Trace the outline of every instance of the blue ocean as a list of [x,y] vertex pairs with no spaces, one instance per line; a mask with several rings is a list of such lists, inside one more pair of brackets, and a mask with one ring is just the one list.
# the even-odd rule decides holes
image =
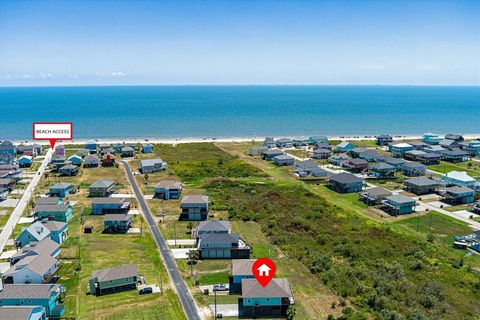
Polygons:
[[383,133],[407,135],[428,132],[445,133],[449,132],[468,133],[480,133],[480,87],[355,86],[137,86],[119,87],[48,87],[0,88],[0,139],[31,139],[32,121],[73,121],[73,139],[104,138],[134,139],[155,138],[216,138],[277,136],[342,135],[371,135]]

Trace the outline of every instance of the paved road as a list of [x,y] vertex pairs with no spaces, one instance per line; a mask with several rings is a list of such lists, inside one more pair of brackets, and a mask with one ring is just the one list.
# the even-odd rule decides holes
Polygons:
[[2,252],[17,223],[28,204],[29,201],[32,196],[34,190],[41,178],[45,170],[51,159],[53,153],[53,149],[49,149],[40,167],[37,172],[25,190],[22,197],[13,211],[9,218],[0,235],[0,252]]
[[146,218],[158,248],[165,264],[170,277],[174,285],[187,318],[193,320],[200,320],[201,318],[194,300],[177,267],[174,259],[169,249],[166,241],[161,234],[155,221],[138,187],[127,162],[125,161],[121,161],[124,167],[137,199]]

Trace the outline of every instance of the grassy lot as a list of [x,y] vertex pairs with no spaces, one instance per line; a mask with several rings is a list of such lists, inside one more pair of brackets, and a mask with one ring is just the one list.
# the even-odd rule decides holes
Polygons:
[[304,158],[310,157],[309,152],[304,150],[298,149],[288,149],[290,150],[286,150],[286,152],[292,155],[297,157]]
[[[478,272],[473,271],[478,263],[477,258],[464,258],[464,267],[458,266],[464,252],[454,251],[444,240],[440,232],[430,243],[421,229],[418,233],[405,224],[378,223],[362,218],[369,215],[355,196],[336,194],[319,183],[295,184],[288,175],[281,174],[269,164],[251,157],[243,159],[273,176],[278,182],[255,184],[231,180],[217,181],[206,187],[213,197],[229,204],[230,218],[258,221],[266,235],[290,257],[300,260],[322,279],[331,289],[350,300],[359,311],[374,315],[380,312],[408,316],[426,315],[433,318],[452,319],[473,319],[475,313],[480,312],[480,306],[475,303],[480,297],[476,287],[480,280]],[[224,150],[240,156],[242,147],[238,145],[231,146],[220,144]],[[455,232],[469,230],[465,225],[460,225]],[[409,287],[408,291],[403,291],[402,286]],[[381,295],[381,299],[377,300],[376,295]]]
[[480,177],[480,162],[476,161],[470,161],[458,163],[452,163],[444,161],[440,161],[440,164],[436,165],[431,165],[427,167],[430,169],[442,173],[447,173],[451,171],[464,171],[474,178],[479,179]]

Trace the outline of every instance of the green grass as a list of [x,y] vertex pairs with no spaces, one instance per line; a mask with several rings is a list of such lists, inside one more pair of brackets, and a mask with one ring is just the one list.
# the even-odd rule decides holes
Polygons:
[[229,279],[228,278],[230,274],[229,272],[216,272],[214,273],[202,274],[199,279],[199,283],[200,285],[213,284],[217,284],[228,283]]
[[440,161],[440,164],[436,165],[431,165],[427,167],[430,169],[442,173],[447,173],[451,171],[464,171],[474,178],[479,179],[480,177],[480,162],[476,161],[471,161],[456,163],[452,163],[444,161]]

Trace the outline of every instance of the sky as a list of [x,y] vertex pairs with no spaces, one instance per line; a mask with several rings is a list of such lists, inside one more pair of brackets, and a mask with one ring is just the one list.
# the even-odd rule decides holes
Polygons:
[[0,86],[116,85],[178,85],[182,84],[205,85],[255,84],[400,85],[480,85],[480,1],[265,1],[98,1],[0,1]]

